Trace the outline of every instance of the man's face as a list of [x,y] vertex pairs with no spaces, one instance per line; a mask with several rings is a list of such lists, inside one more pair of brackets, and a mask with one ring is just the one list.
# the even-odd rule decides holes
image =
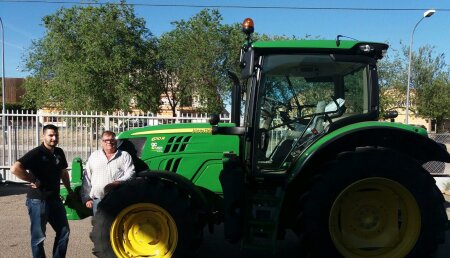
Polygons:
[[105,152],[115,152],[116,150],[116,145],[117,143],[115,139],[112,135],[104,135],[102,138],[102,144],[101,142],[102,148]]
[[43,132],[43,141],[45,146],[49,148],[53,148],[57,146],[59,138],[58,132],[52,129],[48,129]]

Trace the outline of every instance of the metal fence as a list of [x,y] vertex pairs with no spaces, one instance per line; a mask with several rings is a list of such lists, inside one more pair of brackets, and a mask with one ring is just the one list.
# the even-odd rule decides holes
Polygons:
[[[441,162],[437,162],[433,161],[424,164],[423,167],[435,176],[450,176],[450,164]],[[450,151],[450,133],[443,133],[439,134],[433,133],[429,133],[429,137],[439,143],[441,143],[445,145],[447,149],[447,151]]]
[[[150,125],[154,125],[178,123],[207,122],[209,117],[205,114],[196,115],[192,114],[185,115],[181,114],[177,117],[160,117],[150,113],[143,115],[134,115],[122,113],[114,114],[95,112],[84,113],[78,112],[55,112],[51,113],[18,111],[7,111],[0,119],[4,119],[5,123],[0,138],[0,181],[20,181],[8,171],[14,162],[28,151],[40,144],[40,136],[42,131],[42,127],[47,124],[54,124],[58,126],[60,138],[59,146],[64,149],[69,164],[74,157],[80,157],[85,161],[92,152],[100,148],[100,140],[98,136],[105,130],[110,130],[117,133],[134,128]],[[428,162],[424,166],[428,171],[434,175],[450,175],[450,164],[446,164],[441,162]],[[447,146],[447,150],[450,150],[450,133],[444,134],[429,134],[430,138]],[[221,122],[229,122],[231,118],[227,115],[221,115]]]
[[[0,182],[5,180],[21,182],[17,178],[10,173],[9,169],[14,162],[28,151],[40,144],[40,137],[42,133],[42,127],[48,124],[53,124],[59,127],[59,146],[64,149],[69,164],[74,157],[80,157],[85,161],[92,152],[100,148],[100,140],[98,136],[105,130],[110,130],[118,133],[127,130],[140,127],[164,124],[180,123],[207,122],[209,117],[207,114],[181,114],[177,117],[161,117],[150,113],[143,115],[135,115],[123,113],[118,113],[114,114],[95,112],[84,113],[80,112],[58,112],[46,113],[42,112],[12,111],[8,110],[0,119],[4,119],[4,126],[0,138]],[[227,115],[221,115],[221,122],[229,122],[231,118]]]

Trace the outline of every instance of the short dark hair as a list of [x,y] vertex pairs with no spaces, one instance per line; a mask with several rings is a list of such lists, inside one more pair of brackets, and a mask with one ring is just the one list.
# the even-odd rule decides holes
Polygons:
[[107,130],[103,132],[101,136],[102,139],[103,137],[103,136],[107,135],[111,135],[114,139],[116,136],[116,134],[114,132]]
[[58,132],[58,127],[52,124],[48,124],[44,126],[42,131],[43,133],[44,134],[46,130],[55,130],[53,131]]

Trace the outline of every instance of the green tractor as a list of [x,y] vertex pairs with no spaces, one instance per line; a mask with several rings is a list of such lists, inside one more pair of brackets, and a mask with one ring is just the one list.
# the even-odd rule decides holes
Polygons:
[[[222,124],[217,117],[211,117],[211,124],[176,124],[147,127],[126,131],[118,136],[121,148],[128,151],[135,159],[138,177],[109,192],[102,201],[94,218],[91,238],[94,243],[94,254],[101,257],[194,257],[201,244],[203,227],[223,223],[225,237],[228,241],[241,244],[242,249],[275,252],[277,239],[282,239],[286,230],[292,230],[299,238],[299,249],[305,257],[428,257],[434,254],[439,244],[444,241],[447,221],[443,198],[432,177],[421,165],[429,161],[450,162],[450,156],[446,149],[429,138],[423,128],[395,123],[379,122],[379,91],[376,62],[386,52],[388,44],[341,40],[303,40],[252,42],[253,22],[247,18],[242,27],[248,38],[241,50],[241,78],[231,74],[234,83],[232,111],[232,124]],[[85,213],[73,206],[68,211],[68,216],[75,219]],[[77,162],[74,171],[81,171],[81,161]]]

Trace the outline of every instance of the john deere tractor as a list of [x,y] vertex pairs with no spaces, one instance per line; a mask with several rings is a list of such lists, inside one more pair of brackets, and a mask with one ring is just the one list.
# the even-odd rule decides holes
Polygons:
[[[214,224],[223,223],[225,237],[228,241],[241,244],[242,249],[275,252],[276,242],[288,230],[295,232],[299,239],[299,256],[315,257],[428,257],[434,254],[439,243],[444,241],[447,219],[443,198],[432,176],[421,166],[428,161],[450,162],[450,156],[444,147],[429,139],[425,129],[397,123],[380,122],[379,89],[376,63],[388,49],[388,44],[342,40],[301,40],[252,42],[253,21],[246,19],[242,25],[247,39],[241,50],[241,77],[229,74],[234,82],[232,113],[232,123],[224,124],[212,116],[210,124],[175,124],[146,127],[127,131],[119,135],[120,147],[133,155],[138,172],[138,177],[121,185],[107,194],[100,204],[94,218],[91,238],[95,245],[94,253],[100,257],[194,257],[202,241],[202,233],[205,226],[213,229]],[[79,211],[68,209],[69,215],[76,217]]]

